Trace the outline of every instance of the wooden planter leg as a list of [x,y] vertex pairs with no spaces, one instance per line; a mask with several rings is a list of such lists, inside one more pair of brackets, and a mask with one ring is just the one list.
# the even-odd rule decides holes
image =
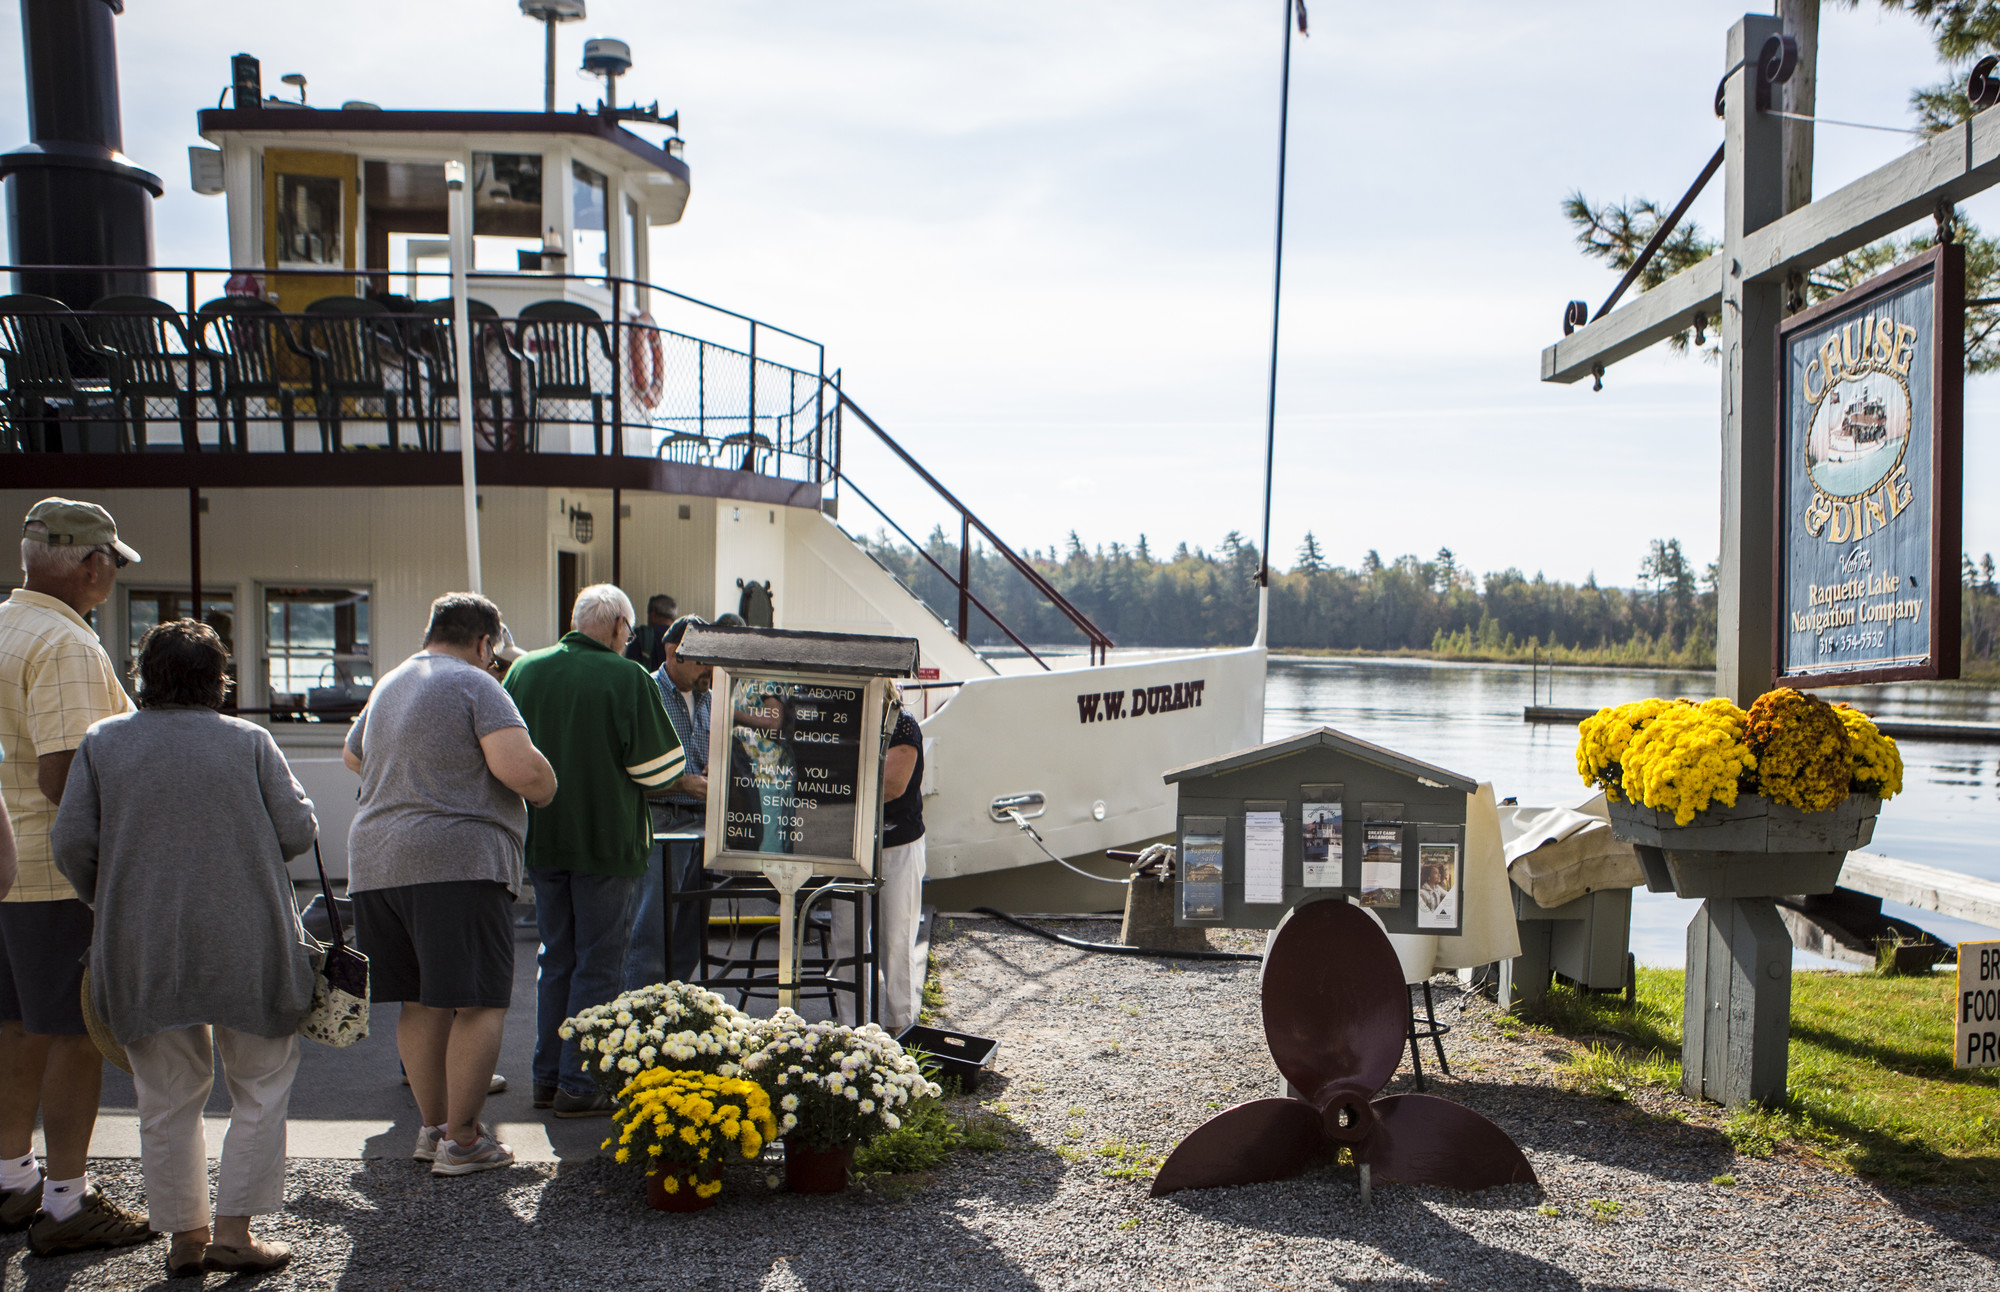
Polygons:
[[1683,1093],[1733,1106],[1755,1103],[1774,1105],[1785,1099],[1793,944],[1770,898],[1709,898],[1688,926],[1683,1058]]

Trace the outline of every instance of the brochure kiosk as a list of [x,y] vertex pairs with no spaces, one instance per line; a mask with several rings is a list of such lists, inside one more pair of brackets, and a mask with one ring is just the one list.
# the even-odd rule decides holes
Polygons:
[[1168,772],[1164,778],[1178,788],[1179,889],[1174,919],[1176,927],[1274,928],[1294,905],[1332,898],[1351,899],[1376,914],[1390,933],[1460,935],[1464,924],[1466,796],[1478,788],[1471,778],[1399,754],[1329,728],[1321,729]]

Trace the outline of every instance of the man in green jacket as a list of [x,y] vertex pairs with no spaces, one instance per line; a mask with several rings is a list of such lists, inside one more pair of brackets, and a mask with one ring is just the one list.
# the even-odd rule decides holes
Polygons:
[[538,959],[537,1038],[533,1061],[533,1102],[564,1118],[608,1115],[612,1104],[585,1073],[574,1041],[563,1042],[557,1033],[564,1019],[618,995],[635,899],[651,848],[651,823],[646,794],[667,788],[681,777],[686,759],[647,669],[620,653],[633,634],[633,606],[617,586],[599,583],[580,592],[571,617],[575,627],[555,645],[515,661],[504,682],[528,727],[530,738],[554,767],[561,789],[548,807],[530,808],[524,858],[534,889],[541,946]]

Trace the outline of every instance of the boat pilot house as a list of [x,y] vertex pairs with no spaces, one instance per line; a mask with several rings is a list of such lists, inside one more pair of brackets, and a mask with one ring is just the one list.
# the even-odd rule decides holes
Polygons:
[[1322,727],[1307,733],[1166,773],[1178,790],[1179,898],[1175,915],[1176,927],[1272,928],[1298,904],[1329,898],[1351,899],[1378,916],[1390,933],[1457,935],[1463,933],[1467,796],[1478,788],[1473,779]]
[[[0,513],[18,517],[52,494],[104,505],[144,562],[123,571],[95,626],[121,669],[152,625],[198,614],[230,648],[234,711],[269,725],[320,811],[330,869],[342,874],[354,782],[339,760],[342,735],[380,675],[419,648],[433,597],[467,587],[493,598],[522,649],[556,642],[583,587],[612,582],[633,599],[643,633],[651,604],[709,618],[732,611],[758,627],[910,639],[918,652],[902,702],[925,727],[926,838],[932,879],[962,878],[1046,860],[991,804],[1047,794],[1042,836],[1069,857],[1159,836],[1171,828],[1170,796],[1156,770],[1254,740],[1263,675],[1263,648],[1107,658],[1111,640],[858,407],[815,340],[661,285],[692,187],[675,111],[617,106],[524,112],[405,110],[362,102],[310,105],[300,72],[272,96],[255,57],[232,59],[226,103],[188,111],[190,179],[228,235],[226,265],[150,264],[150,204],[163,185],[121,152],[110,6],[92,6],[82,47],[29,41],[32,144],[0,155],[14,263],[0,306]],[[1089,647],[1064,659],[1026,645],[969,583],[975,546]],[[956,535],[964,560],[936,564],[952,595],[923,602],[852,533],[884,533],[909,544],[935,524]],[[1077,693],[1135,694],[1202,685],[1207,705],[1076,732]],[[631,63],[622,41],[591,41],[584,66],[611,81]],[[978,646],[995,629],[1020,644],[1018,657],[990,660]],[[873,501],[891,495],[930,514],[901,525]]]

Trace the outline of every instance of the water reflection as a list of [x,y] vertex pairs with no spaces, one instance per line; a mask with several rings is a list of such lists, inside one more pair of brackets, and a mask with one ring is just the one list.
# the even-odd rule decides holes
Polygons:
[[[1272,657],[1267,681],[1265,739],[1277,739],[1325,724],[1494,785],[1498,795],[1530,803],[1571,802],[1587,793],[1574,764],[1575,732],[1569,725],[1527,725],[1520,714],[1531,698],[1532,672],[1528,666],[1456,664],[1425,660]],[[1884,809],[1870,851],[2000,880],[2000,791],[1987,772],[2000,766],[2000,745],[1900,741],[1905,767],[1905,792]],[[1541,702],[1566,707],[1593,708],[1656,695],[1712,695],[1713,674],[1638,670],[1564,668],[1551,683],[1546,668],[1541,675]],[[1911,683],[1823,690],[1819,694],[1885,717],[2000,722],[2000,694],[1960,684]],[[1679,966],[1684,960],[1684,930],[1695,904],[1641,891],[1635,895],[1633,945],[1642,963]],[[2000,937],[1973,925],[1893,905],[1886,909],[1951,940]]]

